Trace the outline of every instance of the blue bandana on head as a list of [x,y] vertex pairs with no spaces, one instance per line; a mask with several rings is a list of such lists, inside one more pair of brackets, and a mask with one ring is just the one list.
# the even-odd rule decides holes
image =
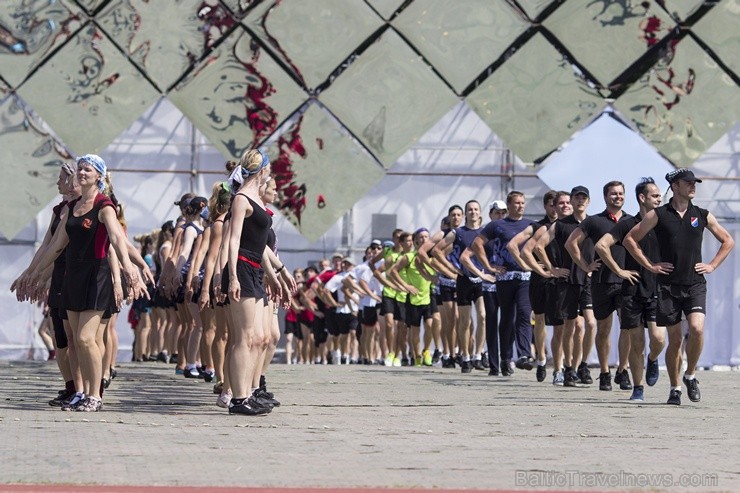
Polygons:
[[97,155],[93,154],[87,154],[77,158],[77,162],[78,166],[83,161],[89,164],[101,175],[101,179],[98,185],[99,191],[103,192],[105,188],[105,182],[104,182],[107,171],[106,165],[103,159]]

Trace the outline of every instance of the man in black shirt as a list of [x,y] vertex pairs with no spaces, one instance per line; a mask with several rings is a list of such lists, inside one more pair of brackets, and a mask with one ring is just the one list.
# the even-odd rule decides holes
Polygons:
[[[610,336],[614,312],[621,306],[621,279],[599,262],[595,268],[581,257],[581,244],[588,238],[595,244],[619,222],[632,217],[622,211],[624,200],[624,183],[617,181],[611,181],[602,187],[606,208],[603,212],[585,219],[578,229],[574,230],[565,245],[575,264],[585,271],[591,273],[593,312],[597,321],[596,346],[601,371],[600,378],[600,390],[611,391],[611,374],[609,368]],[[629,338],[627,333],[620,332],[619,343],[619,360],[615,380],[622,390],[633,389],[626,369],[629,350]],[[611,246],[611,254],[622,268],[624,264],[625,249],[620,245]],[[585,359],[589,354],[583,354]]]
[[[702,351],[704,338],[703,334],[706,308],[706,283],[704,275],[713,272],[726,258],[734,246],[734,240],[711,213],[694,205],[692,201],[696,192],[696,183],[701,181],[689,169],[677,169],[667,174],[666,178],[674,195],[667,204],[647,213],[641,222],[628,233],[624,240],[624,245],[632,256],[644,267],[657,275],[658,314],[656,323],[667,326],[669,342],[665,358],[671,385],[668,404],[681,405],[681,387],[678,378],[681,366],[681,347],[683,339],[680,322],[682,312],[686,317],[689,329],[686,346],[687,366],[683,379],[690,400],[697,403],[701,397],[698,381],[695,377],[696,366]],[[649,260],[638,243],[654,228],[657,236],[661,262],[656,263]],[[708,229],[722,245],[709,264],[702,261],[701,252],[704,229]]]
[[[576,373],[574,369],[581,356],[585,359],[593,345],[595,326],[591,296],[590,279],[586,272],[576,265],[565,250],[565,242],[587,216],[586,211],[590,202],[589,190],[583,186],[575,186],[569,194],[561,192],[556,199],[557,207],[567,206],[569,214],[557,220],[538,238],[535,248],[536,255],[544,265],[545,272],[539,272],[533,265],[533,270],[544,276],[547,271],[557,278],[553,295],[554,303],[547,303],[551,311],[550,316],[555,326],[553,333],[553,358],[554,364],[553,385],[576,386]],[[583,258],[588,262],[593,261],[593,244],[590,239],[582,243]],[[578,379],[585,384],[593,383],[588,368],[585,363],[579,368]],[[568,378],[567,382],[561,367],[563,361]],[[565,277],[560,278],[560,271],[566,271]],[[546,249],[551,244],[555,245],[555,249]],[[563,326],[562,331],[558,330],[559,325]]]
[[[629,400],[644,402],[644,388],[642,384],[644,363],[645,336],[643,327],[648,327],[650,338],[650,349],[645,380],[650,387],[656,384],[659,375],[658,358],[665,344],[665,328],[657,325],[656,320],[657,308],[656,275],[644,268],[630,254],[625,257],[624,269],[620,266],[611,254],[611,247],[622,242],[627,233],[649,212],[660,205],[662,198],[660,190],[652,178],[643,178],[634,191],[641,209],[638,215],[615,225],[610,233],[605,234],[595,245],[595,249],[604,264],[622,279],[622,303],[620,315],[621,329],[629,334],[631,349],[629,355],[629,361],[634,383],[633,393]],[[640,241],[640,245],[647,258],[653,262],[660,262],[657,238],[653,230]]]

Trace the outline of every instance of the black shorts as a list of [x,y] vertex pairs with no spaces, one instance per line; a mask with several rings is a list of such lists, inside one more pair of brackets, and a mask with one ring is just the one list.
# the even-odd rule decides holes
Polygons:
[[431,304],[425,305],[414,305],[408,304],[406,307],[406,321],[407,325],[415,327],[420,327],[422,319],[425,320],[431,319],[433,315],[431,308]]
[[439,285],[439,292],[440,290],[439,297],[442,302],[456,302],[456,287],[447,286]]
[[681,314],[687,315],[690,313],[706,313],[706,283],[697,283],[690,285],[674,285],[658,284],[657,289],[657,324],[660,326],[671,326],[679,323],[681,319]]
[[647,327],[647,322],[656,322],[657,318],[657,297],[646,298],[638,295],[623,295],[620,316],[620,329],[625,329],[642,328]]
[[339,329],[337,323],[337,314],[332,307],[328,312],[324,312],[325,316],[324,319],[325,327],[329,335],[335,336],[339,335]]
[[604,320],[622,305],[622,283],[594,283],[592,286],[592,295],[594,315],[597,320]]
[[529,288],[529,296],[531,308],[534,314],[539,315],[546,314],[547,302],[547,297],[550,293],[549,287],[555,283],[550,280],[541,280],[533,283],[530,279]]
[[405,322],[406,318],[406,301],[402,302],[395,299],[394,312],[394,318],[396,321]]
[[371,307],[367,306],[362,309],[360,317],[361,324],[367,326],[374,326],[378,321],[378,306]]
[[557,281],[547,285],[546,289],[547,291],[545,307],[545,321],[546,325],[555,326],[564,325],[564,320],[563,309],[566,297],[570,286],[567,282]]
[[349,334],[350,331],[357,330],[358,325],[358,320],[356,316],[350,313],[335,313],[334,317],[337,329],[339,335]]
[[482,296],[482,282],[475,283],[466,276],[459,275],[457,278],[456,293],[458,306],[469,306],[479,298]]
[[434,296],[430,296],[430,306],[431,312],[432,314],[437,313],[439,313],[439,307],[436,299]]
[[589,280],[584,285],[572,284],[568,284],[568,287],[562,308],[562,312],[564,320],[574,320],[578,315],[582,315],[584,310],[593,309],[593,306],[591,294],[591,285]]
[[395,313],[395,305],[396,303],[395,298],[391,298],[384,295],[383,294],[382,298],[380,310],[380,315],[393,314]]
[[322,344],[326,342],[328,338],[328,334],[325,323],[324,318],[316,316],[318,317],[315,317],[311,327],[312,332],[314,336],[314,345],[318,348]]
[[294,334],[301,338],[301,332],[300,323],[296,321],[291,321],[285,320],[284,329],[284,334]]

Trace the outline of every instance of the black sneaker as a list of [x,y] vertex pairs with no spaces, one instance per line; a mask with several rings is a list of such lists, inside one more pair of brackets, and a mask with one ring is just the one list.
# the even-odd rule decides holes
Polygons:
[[278,407],[281,405],[280,402],[275,399],[273,394],[268,392],[261,388],[255,390],[253,395],[265,403],[272,407]]
[[56,407],[60,407],[66,402],[70,401],[74,396],[76,392],[65,389],[60,391],[59,390],[57,397],[56,397],[48,402],[50,406]]
[[452,369],[456,368],[455,359],[451,357],[447,357],[449,358],[443,358],[442,361],[442,367],[445,368],[452,368]]
[[177,353],[170,355],[169,362],[171,364],[177,364],[179,359],[179,355]]
[[274,406],[265,398],[261,397],[257,397],[253,394],[247,398],[247,404],[251,407],[256,409],[261,407],[269,412],[271,412]]
[[440,360],[441,356],[441,352],[437,349],[436,348],[432,356],[432,363],[434,364],[438,362]]
[[666,404],[680,406],[681,404],[681,397],[682,393],[681,390],[675,389],[670,391],[669,397]]
[[157,355],[156,360],[160,362],[167,363],[169,362],[169,357],[163,352],[161,352]]
[[648,357],[647,360],[646,369],[645,380],[648,386],[654,386],[657,382],[659,378],[659,365],[657,360],[653,361]]
[[536,374],[536,378],[538,382],[543,382],[547,376],[546,367],[545,365],[538,365],[537,367]]
[[529,357],[520,357],[515,363],[516,368],[531,371],[534,367],[533,362],[534,362],[533,358]]
[[102,385],[104,389],[108,389],[111,383],[112,379],[113,378],[103,378],[102,381]]
[[199,379],[203,378],[203,374],[196,368],[187,369],[187,367],[184,371],[184,377],[187,378],[195,379]]
[[577,377],[575,370],[571,367],[566,367],[564,370],[564,376],[563,387],[577,387],[576,383]]
[[469,373],[471,372],[473,367],[473,363],[472,362],[468,360],[469,361],[462,361],[461,369],[461,373]]
[[477,359],[472,362],[473,369],[484,371],[486,370],[486,368],[483,364],[482,360],[478,359]]
[[489,370],[488,375],[491,376],[498,376],[499,374],[499,370],[495,368],[491,367]]
[[268,414],[270,411],[267,409],[260,407],[254,407],[250,406],[246,399],[237,400],[232,398],[231,403],[232,404],[229,408],[229,414],[238,414],[254,416]]
[[599,389],[603,391],[611,391],[612,389],[611,380],[611,375],[610,371],[605,373],[601,373],[599,377],[600,380]]
[[490,367],[489,359],[488,357],[488,353],[483,351],[481,360],[483,365],[485,369],[489,369]]
[[699,402],[701,399],[701,393],[699,387],[699,381],[695,378],[689,381],[684,374],[683,378],[683,382],[687,388],[687,394],[689,398],[693,402]]
[[409,360],[407,357],[403,357],[401,360],[401,365],[402,367],[406,367],[409,366]]
[[503,360],[501,366],[501,375],[504,376],[510,376],[513,374],[513,370],[511,368],[508,360]]
[[580,362],[582,363],[578,366],[577,373],[578,377],[582,384],[592,384],[593,382],[588,365],[584,362]]
[[629,375],[628,371],[625,369],[621,371],[618,370],[615,372],[614,383],[619,385],[621,390],[632,390],[632,384]]

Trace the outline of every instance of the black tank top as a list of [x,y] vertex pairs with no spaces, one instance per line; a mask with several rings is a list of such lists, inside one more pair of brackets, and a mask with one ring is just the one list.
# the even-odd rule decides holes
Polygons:
[[99,211],[106,206],[115,207],[112,201],[105,195],[99,193],[95,198],[93,207],[85,214],[79,217],[74,216],[73,211],[80,198],[68,203],[69,211],[65,230],[69,238],[69,242],[67,246],[67,262],[95,260],[106,258],[109,244],[108,232],[104,224],[99,221],[98,216]]
[[[61,213],[63,209],[68,203],[65,199],[62,202],[53,208],[53,218],[50,227],[50,232],[53,237],[61,221]],[[60,266],[63,268],[66,263],[66,246],[54,261],[55,266]]]
[[253,211],[249,217],[245,217],[243,223],[240,240],[240,249],[246,250],[257,254],[261,257],[267,244],[269,231],[272,225],[272,217],[254,201],[244,194],[237,194],[245,197],[251,204]]

